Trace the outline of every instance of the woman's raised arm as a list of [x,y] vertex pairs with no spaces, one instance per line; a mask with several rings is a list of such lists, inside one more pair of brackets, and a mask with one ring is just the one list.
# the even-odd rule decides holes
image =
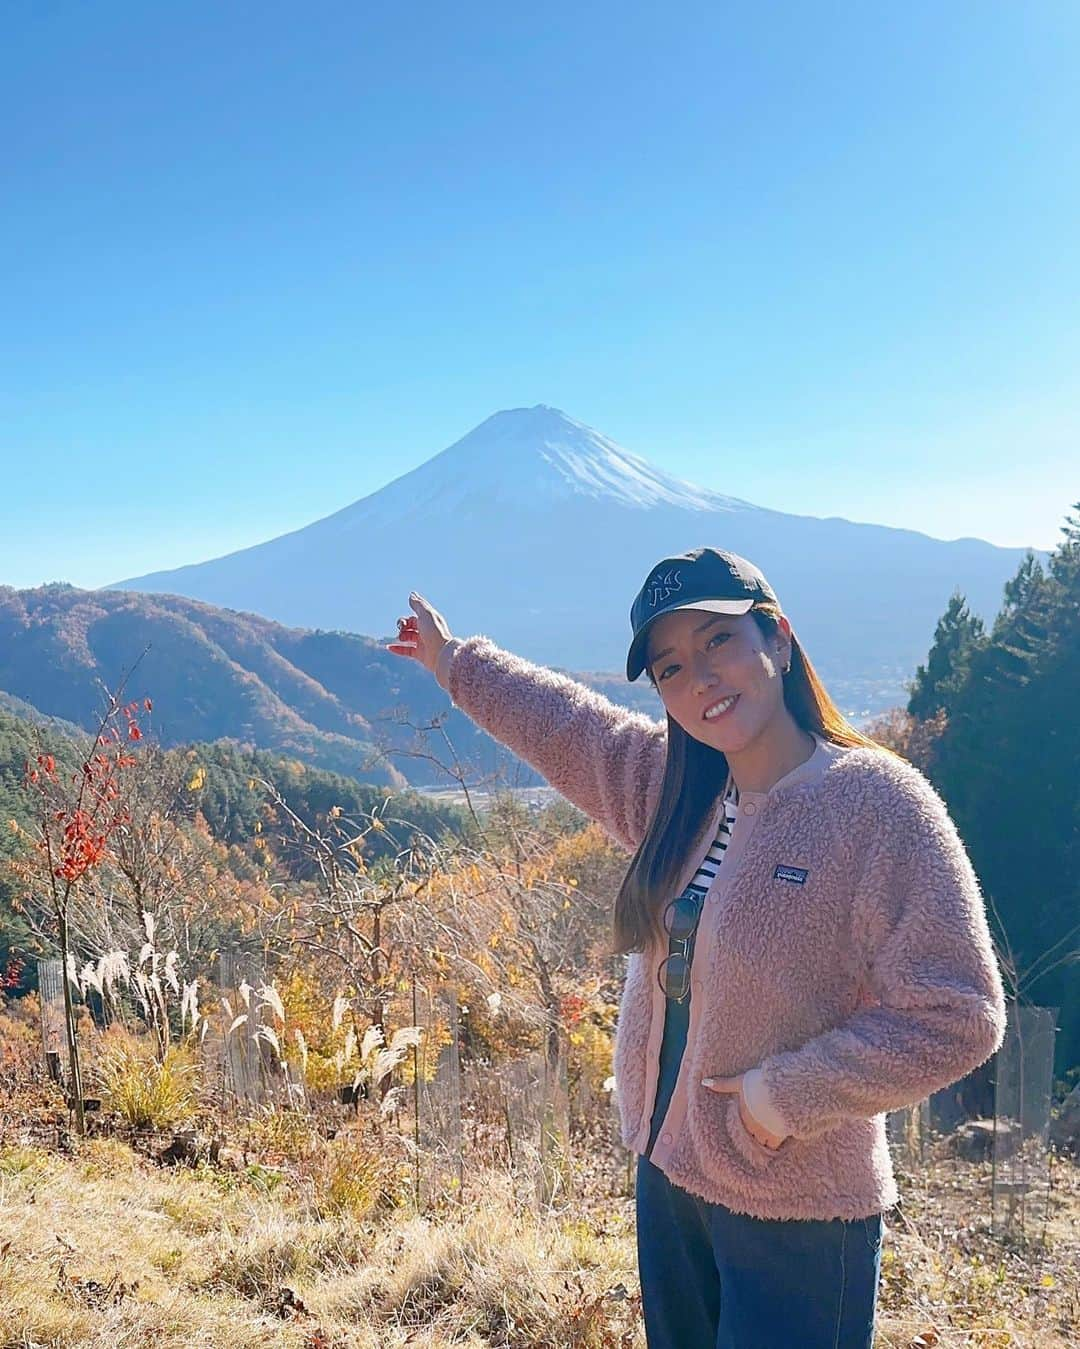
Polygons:
[[619,706],[571,678],[511,654],[483,637],[455,640],[442,616],[415,593],[409,599],[416,618],[399,621],[399,639],[389,650],[421,661],[448,691],[453,701],[477,724],[537,770],[558,791],[630,849],[640,844],[659,793],[666,756],[666,725]]

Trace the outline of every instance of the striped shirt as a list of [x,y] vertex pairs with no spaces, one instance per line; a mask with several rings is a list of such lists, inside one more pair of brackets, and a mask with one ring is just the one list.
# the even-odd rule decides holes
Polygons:
[[698,897],[699,903],[704,899],[713,880],[717,874],[730,840],[737,813],[738,801],[738,788],[733,786],[725,799],[724,818],[719,827],[716,838],[687,888]]

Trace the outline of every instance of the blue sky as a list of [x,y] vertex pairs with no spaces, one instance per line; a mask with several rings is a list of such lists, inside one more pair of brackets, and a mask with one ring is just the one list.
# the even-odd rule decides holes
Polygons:
[[766,506],[1050,548],[1080,481],[1080,5],[1061,3],[638,3],[454,4],[115,3],[7,6],[0,62],[3,125],[0,428],[3,480],[0,584],[65,579],[89,586],[226,552],[326,515],[430,457],[498,408],[551,403],[679,475]]

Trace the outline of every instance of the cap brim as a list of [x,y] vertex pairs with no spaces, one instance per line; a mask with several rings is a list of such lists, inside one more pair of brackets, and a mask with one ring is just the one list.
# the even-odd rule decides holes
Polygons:
[[734,599],[705,599],[666,606],[651,617],[636,634],[630,646],[627,661],[627,677],[630,682],[635,681],[645,669],[648,631],[657,619],[668,613],[685,610],[697,610],[733,616],[739,616],[748,612],[756,602],[754,598]]

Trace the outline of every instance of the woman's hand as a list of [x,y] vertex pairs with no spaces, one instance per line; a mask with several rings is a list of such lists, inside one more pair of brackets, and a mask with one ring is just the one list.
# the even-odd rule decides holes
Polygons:
[[451,633],[443,616],[415,592],[409,595],[409,603],[414,612],[410,616],[397,618],[398,640],[388,645],[388,650],[397,655],[410,657],[419,661],[429,672],[434,673],[438,654],[447,641],[451,639]]
[[739,1111],[742,1124],[755,1140],[767,1148],[774,1150],[780,1147],[785,1138],[768,1130],[750,1113],[743,1090],[743,1075],[729,1078],[706,1078],[701,1081],[703,1086],[719,1094],[737,1094],[739,1099]]

